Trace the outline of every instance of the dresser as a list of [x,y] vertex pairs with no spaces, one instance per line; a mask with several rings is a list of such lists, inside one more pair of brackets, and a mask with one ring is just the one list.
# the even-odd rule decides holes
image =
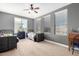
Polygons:
[[79,42],[79,33],[77,32],[72,32],[68,33],[68,40],[69,52],[72,47],[72,54],[74,51],[74,42]]

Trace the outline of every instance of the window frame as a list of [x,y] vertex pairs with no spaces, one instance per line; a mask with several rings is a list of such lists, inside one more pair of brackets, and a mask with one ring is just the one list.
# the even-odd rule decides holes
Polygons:
[[[67,33],[68,33],[68,26],[67,25],[68,25],[68,18],[67,17],[68,17],[68,9],[64,9],[57,12],[55,12],[55,35],[60,35],[60,36],[67,36]],[[66,26],[66,32],[65,31],[60,31],[60,32],[65,32],[65,34],[63,33],[63,34],[61,34],[59,33],[59,34],[57,34],[57,28],[56,27],[59,27],[57,26],[56,21],[58,20],[56,19],[56,13],[60,13],[60,14],[63,14],[61,13],[62,11],[66,11],[66,16],[65,17],[66,17],[66,20],[65,21],[66,21],[66,23],[64,22],[64,24],[62,25],[61,26]],[[61,27],[60,29],[62,29]],[[60,26],[60,25],[59,25]]]
[[[23,28],[23,24],[22,23],[23,23],[23,20],[25,20],[25,18],[21,18],[21,17],[14,17],[14,33],[17,34],[18,31],[18,29],[16,29],[17,26],[16,26],[16,22],[18,24],[18,21],[19,21],[20,25],[19,27],[21,27],[21,29],[19,29],[19,31],[25,31],[26,32],[28,31],[28,19],[26,19],[27,20],[27,29],[26,29],[27,31],[24,30],[23,29],[25,29],[25,28]],[[17,21],[18,18],[18,21]],[[20,20],[20,21],[19,21]]]

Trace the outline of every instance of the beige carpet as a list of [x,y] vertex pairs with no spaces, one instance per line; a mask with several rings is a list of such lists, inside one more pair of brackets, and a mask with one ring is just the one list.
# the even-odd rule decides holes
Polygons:
[[[54,44],[50,43],[46,41],[38,42],[40,43],[36,42],[35,42],[31,40],[27,39],[22,39],[24,40],[20,40],[17,45],[18,45],[17,50],[16,48],[5,52],[0,53],[0,56],[72,56],[72,55],[71,51],[70,53],[67,48]],[[76,53],[72,54],[77,56],[79,55],[75,50],[75,52]]]

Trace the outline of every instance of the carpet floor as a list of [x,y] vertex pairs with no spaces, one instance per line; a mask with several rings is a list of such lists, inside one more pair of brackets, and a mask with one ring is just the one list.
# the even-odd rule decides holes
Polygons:
[[72,55],[72,52],[67,50],[69,49],[68,48],[60,46],[61,45],[55,45],[57,44],[50,43],[46,41],[39,42],[35,42],[31,40],[27,39],[21,39],[23,40],[19,40],[19,42],[17,44],[17,50],[16,48],[5,52],[0,53],[0,56],[75,56],[79,56],[78,52],[77,54],[78,51],[74,51],[76,52]]

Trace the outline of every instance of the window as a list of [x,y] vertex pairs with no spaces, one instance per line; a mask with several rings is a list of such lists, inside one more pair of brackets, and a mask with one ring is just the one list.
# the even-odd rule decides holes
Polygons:
[[14,20],[14,33],[17,33],[19,31],[23,31],[27,32],[27,19],[19,18],[20,17],[15,17]]
[[14,22],[14,33],[16,33],[21,30],[22,25],[21,24],[21,18],[15,17]]
[[60,11],[55,13],[55,22],[56,28],[55,26],[56,31],[56,35],[67,35],[67,9]]
[[27,19],[22,19],[22,28],[26,33],[27,31]]
[[51,18],[50,20],[50,15],[48,15],[44,17],[44,32],[50,32],[51,31],[50,28],[51,24],[50,26],[50,22]]

